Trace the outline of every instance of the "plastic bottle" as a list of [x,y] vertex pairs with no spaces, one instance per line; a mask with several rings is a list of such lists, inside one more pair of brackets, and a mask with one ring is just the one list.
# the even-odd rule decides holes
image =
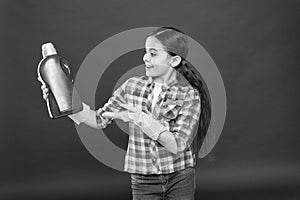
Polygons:
[[83,108],[82,102],[78,93],[73,84],[71,73],[68,65],[68,61],[64,58],[62,56],[58,55],[56,50],[52,43],[46,43],[42,45],[42,54],[43,58],[40,62],[38,66],[37,71],[38,75],[49,89],[49,95],[47,101],[48,115],[53,119],[69,115],[81,111]]

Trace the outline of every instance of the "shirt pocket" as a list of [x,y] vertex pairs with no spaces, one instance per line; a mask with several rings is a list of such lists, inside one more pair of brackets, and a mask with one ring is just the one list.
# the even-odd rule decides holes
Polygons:
[[183,104],[183,100],[176,99],[176,100],[169,99],[162,103],[162,105],[161,114],[163,118],[170,119],[168,120],[175,119],[178,115],[180,110]]

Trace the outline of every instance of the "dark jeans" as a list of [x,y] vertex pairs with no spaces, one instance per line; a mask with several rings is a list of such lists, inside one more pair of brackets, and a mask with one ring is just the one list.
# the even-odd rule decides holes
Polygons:
[[194,200],[195,189],[196,187],[195,172],[195,168],[188,168],[177,172],[161,175],[151,175],[131,174],[131,184],[133,200]]

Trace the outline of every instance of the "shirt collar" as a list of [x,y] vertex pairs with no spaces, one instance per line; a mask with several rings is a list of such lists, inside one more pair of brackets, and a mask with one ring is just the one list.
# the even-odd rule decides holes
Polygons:
[[[174,80],[173,80],[169,82],[163,84],[162,89],[162,90],[166,90],[177,84],[178,84],[178,80],[176,79]],[[147,86],[149,86],[153,84],[154,82],[152,78],[153,77],[148,77],[147,82]]]

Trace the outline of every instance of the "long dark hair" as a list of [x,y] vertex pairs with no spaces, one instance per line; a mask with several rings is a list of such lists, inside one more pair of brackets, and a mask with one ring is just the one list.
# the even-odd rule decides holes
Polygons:
[[155,30],[148,35],[154,37],[159,40],[166,49],[165,50],[170,54],[168,55],[174,56],[178,55],[181,57],[181,61],[179,65],[175,68],[190,84],[193,87],[199,91],[201,102],[201,113],[199,119],[199,125],[198,129],[197,134],[193,141],[193,146],[194,152],[198,154],[201,146],[207,133],[210,124],[211,116],[211,105],[208,90],[206,90],[202,81],[201,77],[198,72],[191,63],[189,63],[186,59],[188,52],[188,39],[185,33],[178,29],[173,27],[160,27]]

